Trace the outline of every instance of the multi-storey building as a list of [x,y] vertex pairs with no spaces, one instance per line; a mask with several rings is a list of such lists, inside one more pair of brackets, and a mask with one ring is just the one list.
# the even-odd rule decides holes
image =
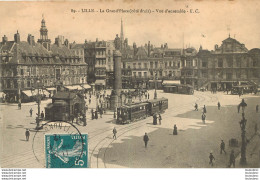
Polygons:
[[27,40],[28,41],[21,41],[18,31],[14,36],[14,41],[8,41],[6,36],[3,37],[0,46],[0,53],[1,85],[0,89],[6,94],[6,101],[12,102],[23,101],[35,95],[35,88],[39,88],[41,86],[42,91],[47,93],[46,89],[52,90],[56,88],[56,86],[61,84],[61,83],[69,88],[74,85],[81,85],[87,81],[87,66],[83,59],[78,56],[75,56],[69,47],[69,43],[68,40],[63,41],[60,37],[56,38],[54,44],[51,44],[51,40],[48,37],[48,31],[45,24],[45,20],[42,18],[40,33],[40,38],[36,44],[33,36],[29,34]]
[[[149,41],[147,46],[137,48],[135,42],[133,45],[133,49],[129,49],[122,51],[122,55],[123,87],[138,88],[136,87],[149,88],[153,88],[156,82],[158,88],[160,88],[163,80],[172,80],[179,79],[180,75],[181,58],[182,50],[180,49],[168,49],[167,44],[160,48],[154,48]],[[131,83],[129,86],[129,81]]]
[[189,84],[197,88],[205,87],[208,89],[214,88],[222,90],[231,89],[234,84],[249,83],[260,83],[260,49],[255,48],[249,51],[246,47],[235,39],[229,37],[223,41],[221,46],[215,45],[214,51],[202,50],[204,49],[200,48],[199,52],[195,55],[183,57],[182,60],[183,65],[182,72],[181,83],[185,84]]

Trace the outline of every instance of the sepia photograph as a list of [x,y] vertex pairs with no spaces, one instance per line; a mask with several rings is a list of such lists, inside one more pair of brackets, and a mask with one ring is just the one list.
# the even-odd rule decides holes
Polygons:
[[[164,168],[172,169],[176,168],[231,169],[235,168],[252,169],[258,171],[260,164],[260,33],[260,2],[255,0],[249,1],[169,1],[104,0],[100,1],[14,2],[0,2],[0,140],[0,165],[2,169],[17,168]],[[241,179],[248,179],[245,175]]]

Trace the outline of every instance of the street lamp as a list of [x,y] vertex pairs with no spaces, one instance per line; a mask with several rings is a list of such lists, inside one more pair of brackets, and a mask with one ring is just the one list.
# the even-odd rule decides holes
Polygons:
[[246,163],[246,148],[247,144],[246,135],[246,124],[247,120],[245,118],[245,112],[244,114],[245,108],[247,105],[244,100],[243,98],[242,101],[242,102],[238,105],[242,107],[242,120],[238,123],[240,123],[241,133],[242,142],[241,147],[241,153],[240,164],[242,165],[246,165],[247,161]]
[[41,99],[39,91],[40,89],[40,81],[41,80],[37,79],[36,84],[36,89],[38,90],[37,95],[37,99],[38,111],[36,119],[36,123],[37,123],[36,129],[40,128],[39,127],[39,123],[41,119],[40,114],[40,109]]
[[155,70],[155,77],[154,78],[155,86],[154,99],[157,99],[157,91],[156,93],[157,87],[157,81],[156,83],[157,77],[157,72]]

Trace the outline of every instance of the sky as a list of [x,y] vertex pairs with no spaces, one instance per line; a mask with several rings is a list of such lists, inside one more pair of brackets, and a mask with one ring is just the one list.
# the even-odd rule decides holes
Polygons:
[[[249,49],[256,48],[260,48],[260,4],[257,0],[241,1],[226,1],[222,0],[218,1],[203,1],[199,0],[195,1],[174,1],[166,0],[162,1],[148,0],[123,0],[125,1],[114,0],[102,1],[74,2],[65,1],[59,2],[0,2],[0,37],[6,35],[9,40],[13,40],[13,36],[18,29],[21,36],[21,40],[26,40],[28,34],[34,35],[35,39],[39,39],[41,22],[43,13],[49,33],[49,37],[53,43],[56,36],[62,35],[69,39],[69,42],[84,43],[85,39],[93,41],[97,38],[100,40],[113,40],[118,33],[120,36],[121,22],[121,17],[124,25],[124,35],[128,38],[129,46],[136,42],[137,46],[143,45],[149,41],[159,48],[161,44],[168,43],[169,48],[195,47],[197,50],[201,44],[204,49],[213,50],[215,44],[221,45],[221,42],[229,36],[236,39],[243,44]],[[150,10],[155,12],[149,13],[101,13],[100,9],[105,11],[108,9],[112,10],[121,9]],[[174,10],[178,10],[182,9],[187,10],[194,9],[198,9],[199,13],[165,13],[165,9]],[[83,12],[71,13],[72,9],[79,11],[82,9],[94,9],[95,12]],[[163,10],[163,13],[157,13],[155,9]]]

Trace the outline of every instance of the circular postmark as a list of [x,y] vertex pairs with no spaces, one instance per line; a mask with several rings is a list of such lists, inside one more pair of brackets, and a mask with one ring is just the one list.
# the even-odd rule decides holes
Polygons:
[[36,159],[43,167],[50,168],[76,168],[87,167],[88,161],[87,162],[88,156],[87,149],[87,134],[82,134],[72,123],[64,121],[50,121],[41,125],[35,132],[33,139],[32,147],[33,153]]

